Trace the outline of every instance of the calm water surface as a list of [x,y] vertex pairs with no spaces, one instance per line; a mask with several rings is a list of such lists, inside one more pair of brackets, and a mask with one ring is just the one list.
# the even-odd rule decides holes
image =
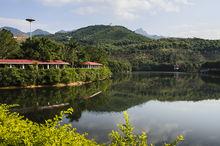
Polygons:
[[[123,111],[128,111],[132,123],[136,128],[135,132],[139,133],[142,131],[147,131],[151,142],[159,146],[166,142],[172,141],[177,135],[182,134],[185,136],[185,141],[180,145],[199,146],[220,146],[220,79],[209,76],[202,76],[195,74],[167,73],[134,73],[130,75],[116,75],[114,79],[102,81],[79,87],[51,88],[30,89],[0,90],[0,99],[1,103],[14,104],[19,104],[20,106],[13,109],[12,110],[20,113],[31,120],[42,123],[47,119],[51,118],[62,110],[72,107],[76,110],[74,113],[64,118],[62,123],[70,123],[77,128],[80,133],[88,132],[90,138],[93,138],[100,142],[108,142],[108,133],[113,129],[117,129],[116,124],[123,122]],[[91,98],[92,94],[97,96]]]

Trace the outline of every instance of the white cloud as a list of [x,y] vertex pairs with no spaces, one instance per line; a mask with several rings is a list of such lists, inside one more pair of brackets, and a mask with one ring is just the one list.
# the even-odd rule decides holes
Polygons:
[[140,16],[140,12],[143,11],[147,11],[149,10],[151,6],[149,2],[146,0],[120,0],[112,2],[111,2],[113,10],[115,15],[119,16],[121,18],[128,19],[132,19],[132,20],[139,17]]
[[174,1],[157,0],[149,0],[151,4],[152,7],[157,10],[157,9],[160,10],[167,12],[178,12],[180,10],[180,6],[182,6]]
[[86,7],[81,7],[72,11],[75,13],[81,15],[88,15],[93,14],[99,11],[96,11],[98,10],[93,7],[89,6],[88,6],[84,6]]
[[220,27],[219,29],[218,25],[214,25],[205,23],[199,23],[192,25],[186,24],[180,25],[172,28],[172,33],[168,35],[178,37],[187,37],[191,38],[193,37],[209,39],[219,39],[220,37]]
[[[39,1],[45,5],[50,6],[61,6],[70,5],[68,4],[76,5],[78,8],[75,12],[81,15],[85,15],[87,13],[89,14],[100,11],[100,12],[105,13],[110,11],[111,12],[116,16],[117,16],[123,19],[130,19],[132,20],[137,18],[143,15],[147,12],[154,12],[154,13],[159,11],[170,12],[178,12],[181,10],[182,6],[188,5],[192,5],[192,3],[188,0],[37,0]],[[105,7],[108,6],[106,10],[104,11],[103,12],[103,7]]]

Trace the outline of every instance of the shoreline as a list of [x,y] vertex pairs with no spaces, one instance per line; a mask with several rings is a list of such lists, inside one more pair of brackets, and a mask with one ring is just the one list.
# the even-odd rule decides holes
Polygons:
[[92,83],[92,81],[85,82],[81,81],[76,81],[78,82],[66,83],[68,84],[62,83],[60,83],[52,85],[37,85],[21,86],[12,86],[0,87],[0,90],[7,89],[33,89],[38,88],[51,87],[55,87],[59,88],[64,87],[70,87],[81,86],[87,84]]

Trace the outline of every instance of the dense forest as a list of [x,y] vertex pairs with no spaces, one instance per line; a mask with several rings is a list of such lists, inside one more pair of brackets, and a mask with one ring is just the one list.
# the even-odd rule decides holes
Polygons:
[[9,32],[5,30],[0,31],[0,58],[23,58],[27,59],[50,60],[59,59],[70,62],[72,66],[78,66],[83,61],[96,61],[104,64],[110,67],[113,72],[134,71],[174,71],[174,67],[175,65],[179,66],[179,71],[196,72],[206,63],[219,61],[220,53],[220,40],[207,40],[196,38],[180,39],[182,38],[164,38],[157,40],[150,39],[140,35],[122,26],[116,26],[96,25],[79,29],[75,31],[63,33],[57,33],[45,36],[37,36],[30,40],[28,39],[21,43],[17,43]]
[[182,38],[165,38],[157,40],[150,39],[143,36],[139,35],[128,29],[124,27],[120,26],[113,26],[97,25],[95,26],[90,26],[83,28],[77,30],[72,32],[66,33],[59,33],[52,35],[47,36],[47,38],[50,38],[59,42],[67,42],[71,38],[75,39],[78,43],[84,46],[92,46],[97,49],[99,48],[103,50],[108,53],[109,60],[115,60],[131,66],[133,70],[143,70],[174,71],[174,65],[178,65],[180,67],[180,71],[198,71],[203,63],[207,62],[218,61],[220,56],[220,40],[207,40],[196,38],[180,39]]

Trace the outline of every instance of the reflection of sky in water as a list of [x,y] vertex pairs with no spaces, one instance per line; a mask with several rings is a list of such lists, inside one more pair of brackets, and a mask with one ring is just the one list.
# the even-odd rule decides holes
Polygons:
[[[123,113],[118,111],[122,111],[128,109],[131,121],[136,128],[135,132],[146,131],[149,133],[150,141],[159,145],[165,142],[169,142],[175,138],[178,134],[184,134],[186,139],[182,145],[199,146],[220,146],[220,119],[218,115],[220,112],[220,100],[213,99],[220,99],[220,79],[207,76],[200,76],[196,74],[154,73],[134,73],[136,74],[119,76],[112,80],[107,80],[78,87],[52,88],[28,89],[4,90],[0,90],[0,95],[1,103],[14,104],[20,104],[20,113],[31,120],[39,122],[43,122],[47,119],[52,118],[62,110],[64,110],[69,107],[63,107],[50,109],[40,110],[37,107],[57,104],[69,103],[75,109],[75,113],[63,121],[68,124],[69,120],[76,120],[72,123],[81,133],[88,132],[89,136],[103,142],[108,140],[107,135],[115,128],[118,123],[123,122]],[[102,90],[102,94],[88,100],[85,100],[78,97],[87,97]],[[160,102],[154,100],[160,100]]]
[[[184,101],[178,102],[167,102],[151,101],[141,105],[133,107],[128,110],[132,124],[136,127],[138,131],[143,130],[148,132],[150,137],[151,142],[156,143],[160,145],[161,142],[169,141],[173,139],[180,134],[185,134],[185,140],[183,145],[220,145],[220,117],[218,116],[220,112],[220,100],[204,100],[206,101],[192,102],[188,102]],[[78,122],[72,122],[73,126],[77,128],[81,132],[88,132],[90,136],[101,141],[106,141],[107,135],[112,129],[115,129],[117,124],[123,121],[123,114],[114,112],[113,113],[103,112],[92,112],[84,111],[82,115]]]

